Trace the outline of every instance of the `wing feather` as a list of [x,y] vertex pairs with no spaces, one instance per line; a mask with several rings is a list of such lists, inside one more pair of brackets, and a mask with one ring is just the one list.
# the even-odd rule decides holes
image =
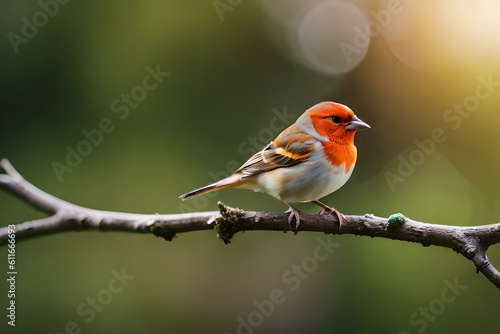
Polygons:
[[312,136],[300,130],[299,126],[293,125],[280,134],[274,141],[270,143],[262,150],[253,155],[250,159],[239,168],[236,173],[242,173],[242,179],[248,177],[279,168],[288,167],[308,160],[314,148],[314,144],[318,141]]

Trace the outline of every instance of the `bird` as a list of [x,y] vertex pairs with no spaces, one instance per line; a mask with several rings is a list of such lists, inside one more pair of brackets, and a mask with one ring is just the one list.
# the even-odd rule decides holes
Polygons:
[[[227,188],[248,189],[266,193],[276,198],[288,206],[289,217],[288,222],[291,229],[298,230],[300,222],[300,212],[289,203],[311,202],[321,207],[320,215],[328,213],[336,214],[339,220],[339,229],[343,220],[342,215],[335,209],[318,200],[340,189],[349,179],[353,171],[357,158],[357,149],[354,143],[355,134],[359,130],[370,129],[369,125],[356,116],[348,106],[340,103],[329,101],[323,101],[309,108],[294,123],[284,130],[272,141],[261,150],[253,155],[239,168],[231,175],[219,181],[183,194],[179,198],[183,200],[210,192]],[[295,218],[295,228],[291,226]]]

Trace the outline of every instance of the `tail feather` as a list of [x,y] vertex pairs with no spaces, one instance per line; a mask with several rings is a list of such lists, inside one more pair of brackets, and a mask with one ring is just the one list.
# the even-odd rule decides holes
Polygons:
[[232,187],[237,187],[237,184],[241,182],[241,175],[235,174],[219,181],[200,188],[193,190],[178,197],[183,200],[191,197],[200,195],[225,188]]
[[218,190],[221,187],[216,184],[218,183],[214,183],[209,185],[208,185],[198,189],[191,191],[180,196],[178,197],[183,200],[184,200],[191,197],[204,194],[209,192]]

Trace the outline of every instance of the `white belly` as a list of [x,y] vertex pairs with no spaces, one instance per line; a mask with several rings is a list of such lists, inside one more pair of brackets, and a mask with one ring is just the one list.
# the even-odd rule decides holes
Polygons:
[[338,166],[332,166],[322,155],[322,150],[316,150],[308,161],[291,167],[280,168],[258,175],[256,180],[258,185],[257,191],[264,191],[275,197],[279,197],[286,201],[293,202],[308,202],[319,199],[337,190],[345,184],[350,177],[354,168],[353,164],[349,171],[345,173],[345,164]]

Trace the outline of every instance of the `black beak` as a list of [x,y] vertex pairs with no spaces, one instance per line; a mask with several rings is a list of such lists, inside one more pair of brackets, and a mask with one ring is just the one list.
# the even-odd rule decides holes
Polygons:
[[368,124],[364,122],[356,116],[353,116],[350,121],[345,128],[345,129],[350,130],[362,130],[371,128]]

